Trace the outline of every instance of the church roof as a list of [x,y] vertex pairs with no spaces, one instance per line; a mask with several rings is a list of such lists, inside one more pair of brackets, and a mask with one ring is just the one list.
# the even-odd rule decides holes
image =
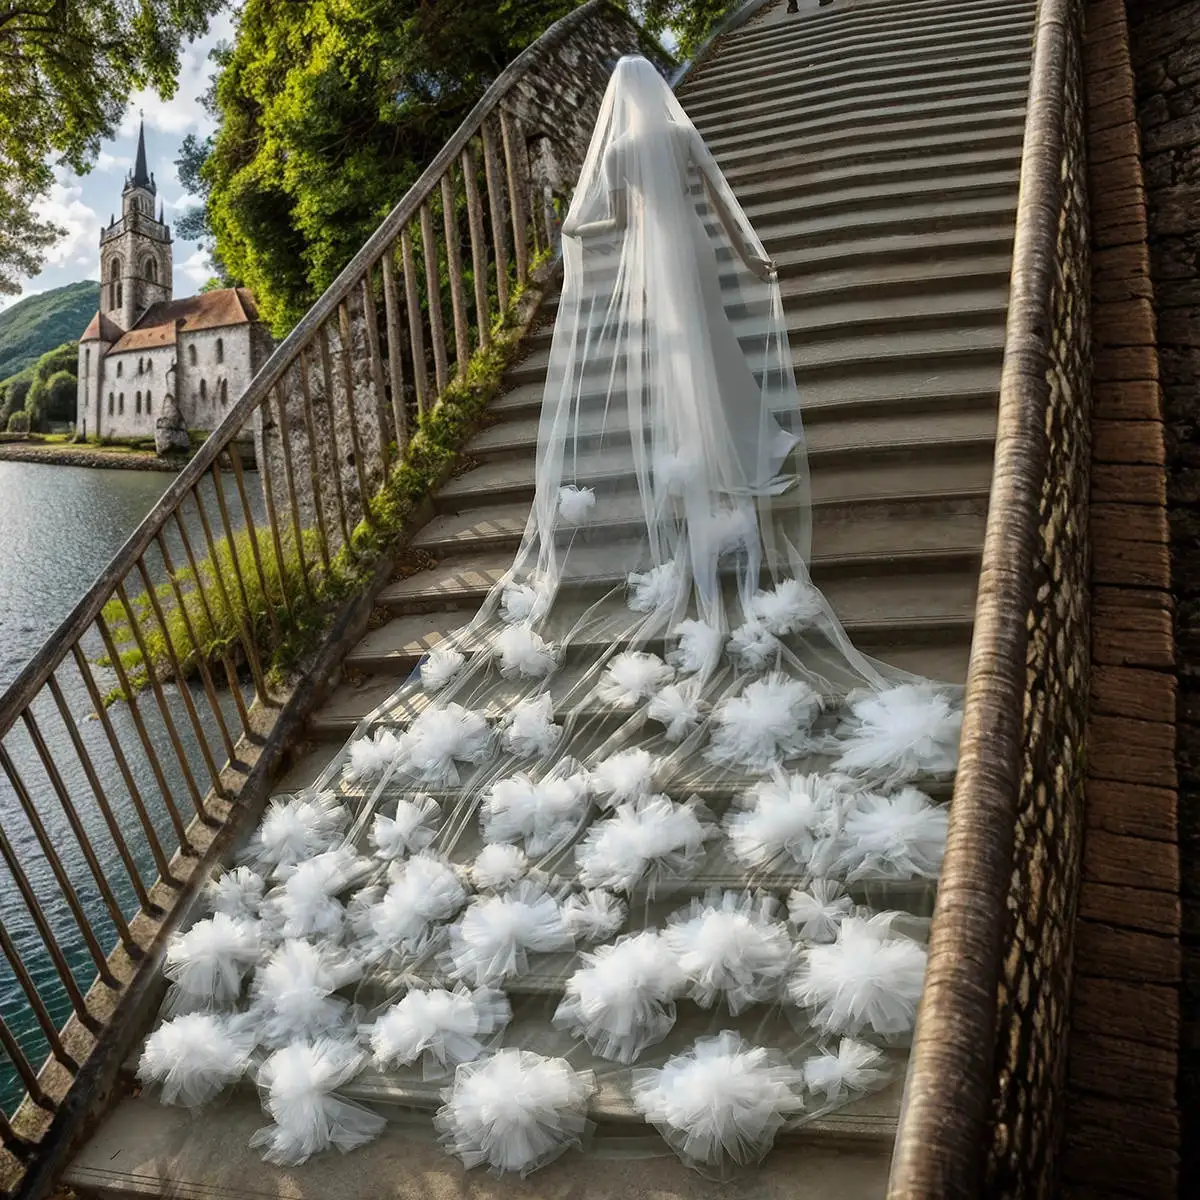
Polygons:
[[126,188],[133,187],[143,188],[152,192],[156,192],[154,181],[148,170],[144,133],[144,120],[139,125],[138,142],[134,170],[127,180]]
[[122,335],[109,352],[116,353],[131,350],[143,350],[175,343],[177,330],[185,333],[247,324],[259,320],[252,295],[245,288],[229,288],[211,291],[184,299],[161,302],[151,305],[132,329]]
[[80,339],[81,342],[96,340],[100,340],[113,343],[119,340],[125,332],[111,320],[98,311],[93,317]]

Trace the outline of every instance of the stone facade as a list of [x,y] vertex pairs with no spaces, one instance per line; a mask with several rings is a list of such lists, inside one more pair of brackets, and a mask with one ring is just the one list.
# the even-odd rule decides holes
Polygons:
[[1179,1195],[1193,1194],[1200,1181],[1200,1001],[1200,754],[1200,562],[1194,549],[1200,540],[1200,0],[1131,0],[1127,3],[1147,200],[1151,269],[1157,318],[1159,362],[1167,447],[1167,478],[1178,673],[1177,744],[1182,921],[1182,968],[1179,1088],[1182,1147]]

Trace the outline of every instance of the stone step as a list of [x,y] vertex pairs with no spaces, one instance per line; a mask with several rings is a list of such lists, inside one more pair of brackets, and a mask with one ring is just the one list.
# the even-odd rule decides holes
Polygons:
[[[519,1200],[569,1195],[575,1200],[729,1200],[730,1184],[707,1180],[679,1163],[652,1129],[598,1131],[588,1159],[573,1151],[525,1182],[505,1180],[501,1186],[479,1171],[465,1177],[461,1163],[445,1154],[428,1119],[412,1121],[400,1107],[388,1113],[393,1119],[383,1136],[348,1155],[319,1155],[299,1169],[272,1166],[247,1144],[250,1132],[267,1124],[257,1098],[246,1091],[205,1110],[202,1127],[186,1109],[164,1107],[154,1097],[134,1095],[121,1099],[99,1124],[69,1165],[63,1182],[83,1196],[131,1200],[299,1200],[306,1197],[345,1200],[479,1200],[503,1195]],[[899,1101],[898,1094],[890,1110],[879,1113],[868,1108],[857,1120],[840,1111],[784,1137],[754,1173],[754,1200],[876,1200],[885,1193]],[[595,1170],[596,1156],[603,1156],[603,1170]]]
[[783,121],[768,119],[758,122],[747,119],[738,128],[730,127],[705,133],[705,140],[720,163],[728,151],[770,146],[783,149],[791,138],[833,135],[840,131],[847,134],[873,133],[875,126],[911,118],[922,119],[931,135],[937,132],[943,119],[985,114],[996,116],[999,112],[1023,106],[1026,95],[1025,84],[1016,84],[1004,89],[988,88],[959,93],[928,95],[909,94],[892,100],[886,96],[858,98],[855,104],[848,100],[841,111],[818,114],[806,113]]

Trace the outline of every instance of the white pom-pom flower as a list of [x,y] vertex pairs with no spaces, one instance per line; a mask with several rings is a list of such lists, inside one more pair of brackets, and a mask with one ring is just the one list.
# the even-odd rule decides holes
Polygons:
[[498,843],[485,846],[476,857],[470,869],[471,881],[479,891],[503,890],[517,883],[528,871],[529,863],[525,854],[518,846]]
[[812,748],[810,729],[821,707],[820,697],[806,682],[774,672],[765,678],[749,683],[740,695],[726,698],[713,710],[710,743],[706,751],[709,760],[719,765],[740,766],[757,771],[765,771],[778,763],[805,753]]
[[242,1077],[250,1063],[257,1039],[253,1025],[244,1018],[195,1013],[177,1017],[161,1025],[148,1036],[139,1061],[137,1077],[143,1085],[161,1084],[161,1102],[168,1105],[181,1105],[195,1109],[214,1099],[222,1090]]
[[653,789],[655,775],[661,764],[656,757],[641,749],[632,749],[613,754],[597,763],[589,773],[591,790],[603,807],[612,807],[650,793]]
[[429,652],[420,663],[419,671],[422,685],[426,692],[434,693],[446,687],[465,666],[466,660],[462,653],[451,647],[436,647]]
[[842,1104],[850,1093],[866,1091],[887,1079],[883,1053],[877,1048],[849,1038],[842,1038],[835,1049],[826,1049],[804,1061],[803,1068],[805,1084],[809,1091],[821,1096],[826,1107]]
[[778,663],[782,645],[776,636],[762,622],[751,620],[744,623],[733,631],[727,647],[729,655],[739,669],[749,672],[761,671]]
[[667,661],[682,674],[700,673],[705,675],[712,671],[720,660],[724,639],[720,630],[701,620],[689,619],[676,624],[672,632],[679,639],[677,647],[668,655]]
[[580,775],[558,775],[535,781],[522,772],[493,783],[483,798],[480,811],[481,829],[486,840],[494,842],[524,841],[527,854],[538,857],[560,847],[573,837],[583,822],[588,810],[588,799],[585,779]]
[[668,740],[675,742],[683,741],[700,723],[707,707],[699,698],[699,688],[691,681],[678,684],[669,684],[651,698],[646,710],[648,718],[665,726],[664,734]]
[[708,895],[704,900],[694,899],[688,907],[672,915],[661,937],[686,980],[688,996],[703,1007],[709,1007],[722,998],[734,1015],[752,1005],[777,999],[793,957],[792,941],[785,924],[775,919],[775,902],[770,898],[729,891]]
[[764,870],[801,868],[813,874],[822,874],[832,860],[842,807],[846,802],[842,784],[837,778],[812,774],[787,774],[775,767],[772,778],[755,784],[749,791],[735,797],[735,806],[724,817],[724,827],[733,856],[747,866]]
[[911,1032],[922,988],[927,954],[925,948],[910,938],[890,934],[890,924],[896,914],[882,913],[871,918],[849,917],[841,923],[835,943],[810,947],[803,958],[801,968],[790,983],[790,994],[795,1003],[813,1010],[812,1022],[827,1032],[854,1037],[866,1029],[880,1036],[896,1036]]
[[553,1019],[555,1026],[585,1040],[592,1052],[603,1058],[631,1064],[645,1049],[664,1040],[676,1021],[675,999],[685,981],[673,955],[660,934],[646,930],[580,955],[583,965],[568,978],[563,997]]
[[166,948],[164,974],[174,985],[166,1010],[172,1015],[229,1008],[238,999],[244,977],[257,960],[260,949],[259,925],[217,912],[213,917],[196,922],[186,933],[173,935]]
[[223,913],[231,917],[247,920],[257,919],[261,909],[265,887],[265,881],[262,875],[245,866],[240,866],[222,874],[208,884],[204,892],[210,908],[214,913]]
[[801,1072],[787,1065],[778,1054],[761,1047],[753,1047],[728,1029],[712,1038],[699,1039],[687,1053],[670,1058],[661,1070],[635,1070],[632,1077],[633,1102],[685,1163],[699,1170],[720,1171],[732,1164],[745,1165],[761,1161],[786,1121],[803,1108]]
[[502,743],[504,750],[518,757],[548,756],[553,750],[562,734],[562,727],[553,721],[553,699],[549,691],[540,695],[518,701],[506,717],[501,728]]
[[595,690],[596,697],[602,702],[623,709],[629,709],[654,695],[658,690],[671,682],[674,670],[655,654],[639,651],[628,651],[615,655],[607,666]]
[[407,774],[428,785],[457,786],[461,781],[456,763],[477,764],[486,760],[493,751],[493,734],[484,716],[455,703],[449,703],[423,711],[399,738],[396,756],[397,765]]
[[350,846],[326,852],[296,866],[284,883],[269,896],[264,905],[264,920],[284,938],[340,935],[345,918],[345,908],[338,897],[362,879],[371,867],[370,861],[358,858]]
[[528,953],[564,951],[573,948],[573,939],[563,920],[558,901],[540,885],[526,878],[503,895],[480,896],[473,900],[459,921],[449,931],[450,942],[447,963],[451,974],[475,986],[496,985],[507,979],[527,973],[529,966]]
[[500,658],[500,671],[503,676],[508,677],[519,675],[531,678],[543,678],[552,672],[557,664],[557,651],[553,645],[545,641],[526,624],[506,626],[494,638],[494,646]]
[[579,525],[588,520],[596,502],[595,490],[591,488],[581,488],[571,485],[560,487],[558,495],[558,510],[561,518],[567,525]]
[[845,817],[844,830],[845,847],[835,867],[850,882],[864,878],[908,879],[915,878],[936,878],[944,856],[948,821],[947,808],[933,803],[921,790],[910,786],[891,796],[868,793],[860,795]]
[[963,712],[942,692],[931,684],[904,684],[875,693],[868,693],[851,699],[849,713],[837,731],[840,755],[834,765],[837,770],[895,780],[910,779],[923,774],[944,775],[953,772],[957,764]]
[[525,1050],[506,1048],[487,1058],[458,1066],[452,1087],[443,1092],[444,1103],[434,1118],[443,1146],[468,1168],[486,1165],[495,1173],[517,1172],[524,1176],[579,1144],[588,1130],[587,1105],[596,1085],[592,1072],[577,1072],[562,1058],[547,1058]]
[[365,784],[381,777],[396,760],[399,747],[398,738],[390,729],[379,729],[372,735],[356,739],[350,743],[349,756],[343,770],[346,780],[355,784]]
[[504,586],[501,593],[500,612],[501,618],[505,623],[514,625],[528,623],[540,620],[549,610],[552,600],[551,592],[541,583],[519,583],[511,582]]
[[261,1040],[265,1045],[277,1047],[298,1039],[305,1039],[344,1032],[349,1006],[346,1000],[334,994],[340,988],[358,979],[362,971],[358,962],[346,954],[328,947],[320,949],[305,940],[290,940],[282,944],[256,972],[253,991],[253,1012],[261,1024]]
[[437,923],[452,918],[467,900],[467,890],[456,868],[429,852],[423,852],[402,862],[394,863],[390,869],[391,880],[382,897],[367,895],[355,911],[353,923],[363,954],[372,961],[396,952],[419,954],[438,937]]
[[511,1006],[502,992],[487,988],[470,990],[460,985],[452,991],[444,989],[412,990],[380,1016],[369,1030],[369,1042],[377,1065],[383,1069],[411,1064],[422,1057],[424,1079],[433,1079],[445,1074],[447,1069],[479,1058],[486,1050],[486,1041],[507,1025],[511,1018]]
[[690,877],[699,869],[705,859],[705,842],[716,833],[707,810],[694,798],[683,804],[673,803],[667,796],[658,795],[643,798],[621,806],[609,817],[592,825],[575,851],[580,881],[586,887],[600,887],[628,893],[642,885],[651,896],[667,882]]
[[748,603],[746,613],[748,619],[760,623],[769,633],[781,637],[811,627],[822,618],[825,606],[822,594],[810,583],[792,578],[782,581],[771,590],[757,592]]
[[426,848],[434,841],[441,814],[438,802],[428,795],[417,795],[410,799],[397,800],[394,817],[390,818],[383,814],[376,814],[370,834],[370,840],[377,858],[389,861],[403,858]]
[[820,943],[831,942],[836,938],[839,926],[853,911],[853,901],[836,881],[828,879],[813,879],[806,889],[796,888],[790,894],[788,900],[789,917],[797,927],[800,937],[807,941]]
[[563,921],[576,941],[588,944],[598,942],[615,934],[623,927],[627,917],[627,906],[623,900],[608,891],[596,888],[570,895],[562,904]]
[[627,602],[630,609],[637,612],[650,613],[673,605],[680,594],[682,579],[679,569],[673,561],[655,567],[646,572],[629,574],[628,581],[630,592]]
[[758,534],[758,521],[753,509],[748,503],[736,508],[722,508],[712,514],[707,532],[720,554],[730,553],[739,549],[749,543],[753,543]]
[[347,810],[332,792],[314,793],[306,792],[290,797],[279,797],[272,800],[247,848],[246,855],[263,874],[282,876],[296,865],[340,844],[349,818]]
[[345,1153],[376,1138],[386,1126],[385,1119],[337,1095],[337,1090],[353,1079],[365,1064],[366,1056],[353,1042],[322,1038],[312,1043],[296,1042],[277,1051],[259,1069],[258,1082],[263,1092],[263,1107],[275,1123],[252,1134],[250,1146],[264,1148],[264,1160],[283,1166],[300,1165],[316,1154],[333,1147]]

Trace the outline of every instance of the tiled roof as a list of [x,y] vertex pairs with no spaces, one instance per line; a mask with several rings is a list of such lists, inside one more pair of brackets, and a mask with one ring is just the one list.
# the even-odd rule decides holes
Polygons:
[[112,343],[120,339],[123,335],[123,330],[108,318],[97,312],[93,317],[84,333],[79,341],[103,340]]
[[242,288],[229,288],[203,293],[192,297],[153,304],[132,329],[123,335],[111,349],[110,353],[152,348],[175,343],[177,327],[186,332],[240,325],[257,320],[257,311],[249,292]]

